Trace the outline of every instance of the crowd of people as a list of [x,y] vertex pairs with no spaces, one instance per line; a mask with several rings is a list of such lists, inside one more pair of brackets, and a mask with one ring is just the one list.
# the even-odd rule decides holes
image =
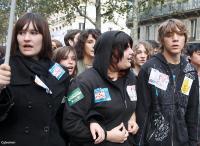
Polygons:
[[64,37],[64,45],[60,40],[52,39],[50,35],[48,24],[45,18],[36,13],[29,12],[20,17],[14,26],[13,31],[9,64],[4,64],[4,52],[1,53],[0,78],[0,145],[25,146],[140,146],[195,146],[200,145],[199,135],[200,133],[199,121],[200,109],[199,103],[200,65],[200,44],[189,44],[186,27],[184,23],[177,19],[169,19],[160,24],[158,31],[158,42],[154,40],[142,40],[135,42],[129,35],[122,31],[109,31],[102,33],[97,29],[77,30],[70,30]]

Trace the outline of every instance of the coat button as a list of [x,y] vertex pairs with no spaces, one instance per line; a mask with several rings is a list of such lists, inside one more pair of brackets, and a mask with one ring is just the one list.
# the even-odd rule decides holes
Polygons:
[[28,109],[32,109],[32,102],[28,102]]
[[49,132],[49,127],[47,126],[44,127],[44,132],[47,133]]
[[24,132],[27,134],[30,132],[29,129],[28,125],[27,127],[26,125]]
[[48,103],[48,106],[50,109],[54,106],[52,104]]

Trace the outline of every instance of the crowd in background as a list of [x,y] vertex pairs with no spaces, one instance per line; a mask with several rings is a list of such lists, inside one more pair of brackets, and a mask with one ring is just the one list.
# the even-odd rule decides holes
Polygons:
[[94,145],[105,146],[197,146],[199,138],[199,118],[200,110],[199,106],[200,50],[200,43],[187,43],[187,31],[183,22],[177,19],[171,19],[167,20],[160,25],[158,31],[158,41],[154,40],[140,40],[136,42],[127,34],[121,31],[110,31],[102,33],[98,29],[76,30],[69,30],[63,39],[65,44],[61,44],[62,40],[57,40],[50,37],[48,25],[47,21],[37,13],[27,13],[19,18],[14,27],[12,39],[10,63],[6,64],[3,63],[5,52],[5,48],[0,46],[0,56],[2,64],[0,66],[0,143],[21,146],[94,146]]

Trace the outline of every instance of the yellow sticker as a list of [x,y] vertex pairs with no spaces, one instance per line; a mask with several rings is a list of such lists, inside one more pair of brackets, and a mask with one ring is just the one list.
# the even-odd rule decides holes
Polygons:
[[192,79],[187,77],[188,76],[185,76],[181,87],[181,92],[186,95],[190,95],[189,94],[193,80]]

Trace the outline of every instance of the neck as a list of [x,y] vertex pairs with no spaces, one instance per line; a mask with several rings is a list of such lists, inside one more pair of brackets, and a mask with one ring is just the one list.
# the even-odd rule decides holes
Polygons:
[[180,57],[181,53],[173,55],[168,53],[164,51],[163,54],[168,63],[175,64],[179,64],[180,62]]
[[200,76],[200,66],[197,66],[193,65],[196,67],[199,78]]
[[133,69],[133,70],[136,76],[137,74],[138,76],[141,66],[135,65]]
[[83,63],[87,66],[92,66],[93,60],[93,58],[92,57],[84,56],[83,61]]
[[108,70],[108,76],[112,81],[116,81],[118,78],[118,72],[114,72],[109,69]]

